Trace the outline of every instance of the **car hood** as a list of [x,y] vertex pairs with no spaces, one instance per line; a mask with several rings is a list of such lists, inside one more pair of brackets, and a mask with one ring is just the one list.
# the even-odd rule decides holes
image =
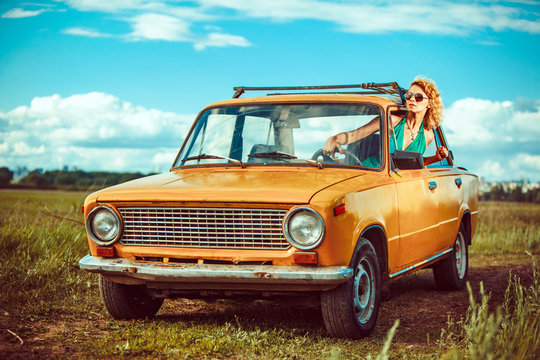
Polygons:
[[363,175],[363,171],[356,169],[352,170],[331,168],[318,169],[313,167],[302,168],[254,168],[240,169],[230,168],[210,169],[206,168],[196,169],[178,170],[134,180],[102,190],[96,194],[98,202],[138,201],[163,202],[178,201],[211,202],[286,203],[295,204],[308,203],[314,194],[330,186],[348,179]]

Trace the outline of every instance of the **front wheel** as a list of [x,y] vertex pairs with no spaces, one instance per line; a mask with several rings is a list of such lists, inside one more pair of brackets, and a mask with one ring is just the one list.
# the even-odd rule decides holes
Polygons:
[[460,226],[451,255],[447,258],[437,264],[433,268],[433,272],[436,283],[440,288],[447,290],[460,290],[464,288],[468,279],[468,249],[466,239],[466,234],[463,225]]
[[321,293],[321,308],[325,325],[330,336],[357,339],[367,336],[374,329],[378,313],[380,302],[380,296],[381,278],[379,264],[375,248],[367,239],[360,238],[353,262],[354,272],[353,277],[333,290]]
[[140,319],[153,316],[159,311],[164,299],[151,297],[143,286],[131,285],[126,285],[112,282],[99,275],[99,287],[101,296],[104,304],[109,313],[116,319]]

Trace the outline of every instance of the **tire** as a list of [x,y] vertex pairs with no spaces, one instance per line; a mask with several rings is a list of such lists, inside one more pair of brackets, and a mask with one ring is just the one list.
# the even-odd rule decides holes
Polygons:
[[147,292],[144,286],[118,284],[99,276],[99,286],[101,298],[108,312],[116,319],[140,319],[154,316],[159,310],[164,300],[161,298],[152,298]]
[[465,230],[462,224],[460,226],[453,248],[451,255],[437,264],[433,268],[433,272],[436,284],[442,289],[447,290],[460,290],[464,288],[468,279],[468,250]]
[[381,293],[381,279],[379,263],[376,252],[373,246],[368,240],[360,238],[352,263],[354,271],[353,277],[333,290],[322,292],[321,297],[321,309],[326,328],[329,334],[334,337],[357,339],[364,337],[370,334],[375,325],[379,309]]

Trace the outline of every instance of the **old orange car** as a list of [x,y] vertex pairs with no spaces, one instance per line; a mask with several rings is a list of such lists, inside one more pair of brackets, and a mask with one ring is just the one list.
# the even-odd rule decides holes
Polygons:
[[[404,90],[394,83],[342,86],[259,88],[236,88],[234,98],[209,105],[196,118],[169,172],[132,181],[96,192],[87,197],[84,207],[90,254],[79,261],[81,269],[98,273],[101,296],[108,311],[116,320],[155,316],[166,297],[266,299],[320,304],[327,331],[331,336],[357,338],[368,335],[376,324],[382,290],[389,281],[430,266],[437,284],[444,289],[462,289],[468,277],[468,248],[474,235],[478,213],[478,178],[464,168],[456,166],[452,156],[424,168],[421,154],[395,150],[391,116],[404,111]],[[321,149],[329,135],[359,127],[371,121],[379,122],[379,131],[350,145],[335,159],[324,154]],[[435,139],[425,152],[433,152],[441,144],[451,150],[441,128],[436,128]],[[264,91],[271,94],[257,97],[240,97],[247,91]]]

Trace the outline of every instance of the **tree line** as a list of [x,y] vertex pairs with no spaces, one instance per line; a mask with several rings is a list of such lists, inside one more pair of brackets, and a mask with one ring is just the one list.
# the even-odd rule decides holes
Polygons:
[[128,181],[147,176],[139,172],[133,173],[97,172],[87,172],[80,170],[74,170],[70,171],[62,170],[46,171],[34,170],[30,172],[16,183],[12,183],[14,172],[3,166],[0,170],[0,188],[14,188],[64,190],[78,190],[82,191],[91,190],[96,190]]
[[491,188],[491,190],[480,195],[480,200],[493,201],[504,201],[519,202],[540,203],[540,188],[536,188],[523,192],[523,188],[520,186],[510,190],[505,189],[502,184],[497,184]]

